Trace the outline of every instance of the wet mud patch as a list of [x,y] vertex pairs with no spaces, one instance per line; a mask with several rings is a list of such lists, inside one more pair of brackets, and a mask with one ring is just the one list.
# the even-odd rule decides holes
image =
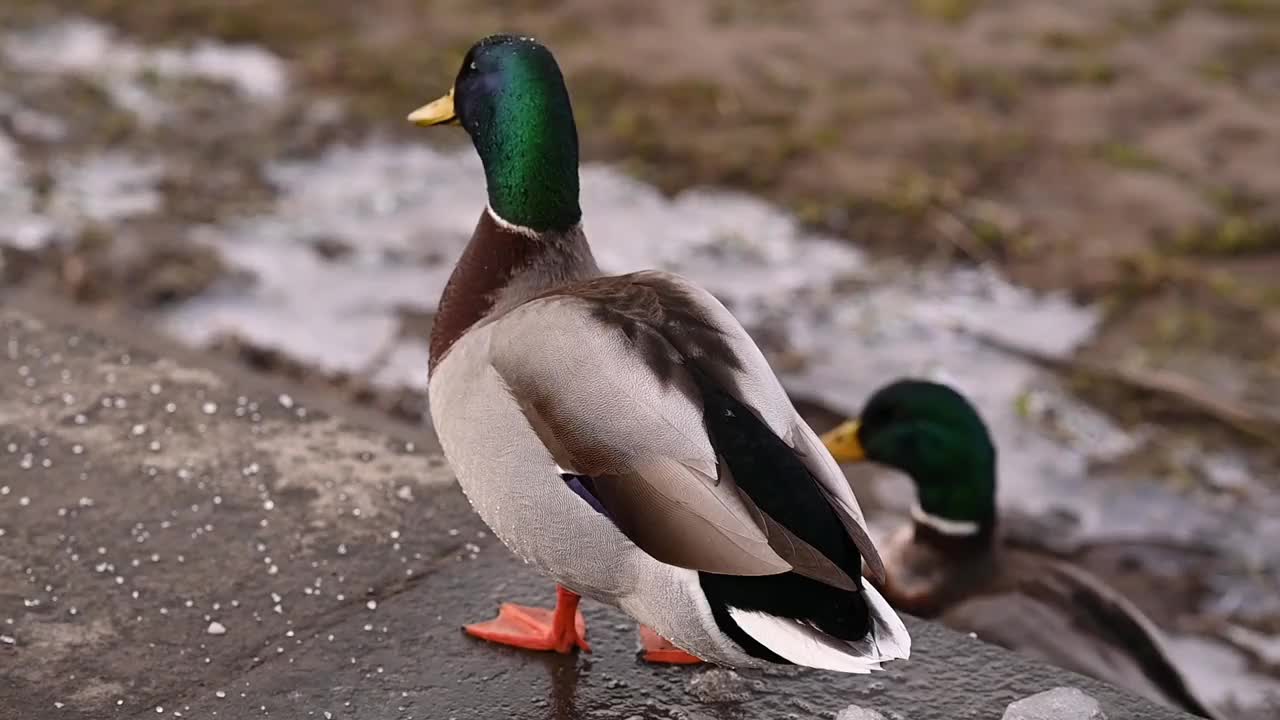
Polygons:
[[0,192],[0,250],[6,284],[32,286],[124,313],[160,306],[199,294],[215,284],[245,282],[226,272],[219,253],[186,239],[192,227],[230,214],[250,212],[268,205],[275,189],[262,175],[262,165],[274,157],[305,152],[345,122],[330,103],[291,95],[285,63],[262,49],[207,40],[187,46],[143,46],[104,25],[74,17],[0,35],[0,74],[8,80],[0,101],[0,177],[8,180]]

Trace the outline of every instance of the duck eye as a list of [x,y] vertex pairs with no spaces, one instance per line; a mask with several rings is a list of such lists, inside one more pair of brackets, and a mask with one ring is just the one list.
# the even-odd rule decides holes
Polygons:
[[898,412],[893,406],[878,406],[865,413],[863,419],[862,423],[864,427],[872,427],[879,428],[894,424],[897,420]]

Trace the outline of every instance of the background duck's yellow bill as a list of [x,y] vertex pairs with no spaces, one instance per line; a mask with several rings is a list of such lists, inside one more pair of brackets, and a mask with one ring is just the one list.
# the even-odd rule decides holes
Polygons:
[[451,89],[448,94],[429,103],[419,108],[408,115],[408,120],[420,126],[430,126],[455,123],[458,121],[453,102],[454,91]]
[[822,436],[822,441],[829,451],[838,462],[856,462],[865,460],[865,453],[858,438],[859,421],[846,421]]

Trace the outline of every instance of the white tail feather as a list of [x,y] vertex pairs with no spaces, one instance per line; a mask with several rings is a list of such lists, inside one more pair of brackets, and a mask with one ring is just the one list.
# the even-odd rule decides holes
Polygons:
[[884,659],[909,659],[911,647],[911,638],[903,622],[896,612],[876,589],[870,585],[863,578],[862,583],[865,599],[868,605],[873,625],[870,640],[874,645],[877,654]]
[[905,625],[880,594],[863,580],[863,588],[872,621],[872,630],[864,640],[849,643],[827,635],[812,626],[792,619],[729,607],[730,616],[748,635],[785,659],[795,664],[839,672],[863,674],[882,669],[881,662],[909,658],[911,641]]

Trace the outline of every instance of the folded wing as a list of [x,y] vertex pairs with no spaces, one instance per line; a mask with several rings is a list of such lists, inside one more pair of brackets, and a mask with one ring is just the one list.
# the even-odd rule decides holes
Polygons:
[[[512,313],[535,315],[501,323],[492,335],[491,362],[520,403],[531,425],[564,469],[592,478],[594,491],[620,529],[645,551],[662,561],[701,571],[737,575],[771,575],[792,571],[852,591],[858,580],[799,532],[765,507],[781,502],[739,482],[730,466],[752,469],[775,462],[771,478],[779,495],[820,492],[834,510],[873,577],[882,573],[879,557],[866,534],[861,513],[846,480],[813,432],[801,421],[762,355],[735,319],[710,294],[677,277],[662,273],[641,273],[571,286],[521,306]],[[708,409],[741,417],[708,419]]]

